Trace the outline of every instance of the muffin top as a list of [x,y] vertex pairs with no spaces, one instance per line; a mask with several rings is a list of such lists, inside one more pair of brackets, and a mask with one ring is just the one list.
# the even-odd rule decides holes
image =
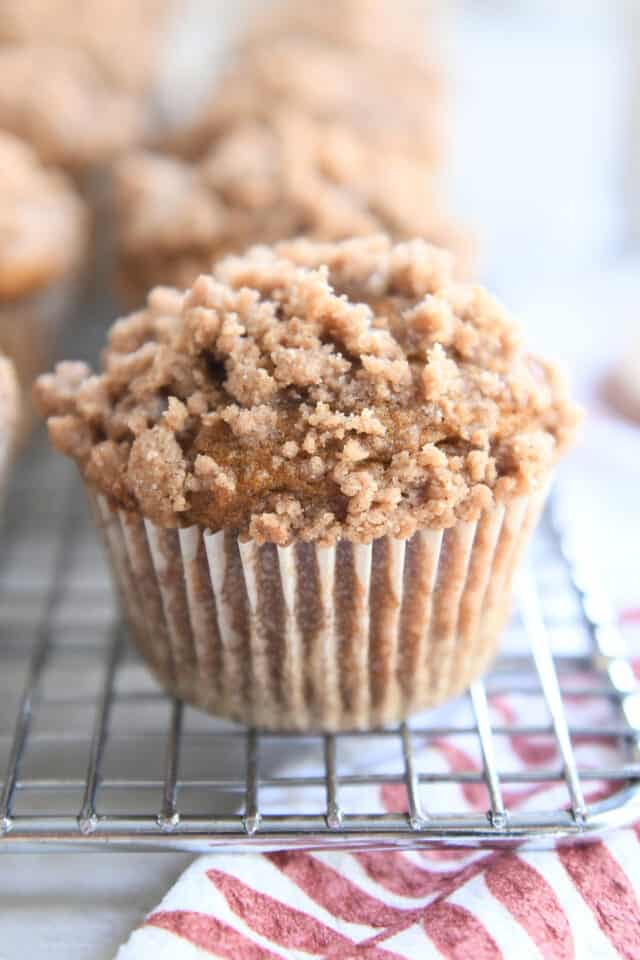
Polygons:
[[88,242],[88,218],[85,205],[63,174],[42,166],[32,149],[14,136],[0,131],[0,285],[0,300],[7,301],[36,292],[49,283],[65,275],[81,263],[85,255]]
[[347,51],[315,39],[284,36],[240,54],[217,83],[214,96],[195,121],[169,143],[170,151],[189,159],[199,159],[216,139],[240,118],[260,119],[276,110],[297,111],[316,120],[343,125],[369,140],[373,146],[404,151],[432,164],[440,158],[444,139],[441,76],[429,63],[409,58],[398,60],[381,52]]
[[83,0],[79,3],[75,0],[2,0],[0,7],[0,40],[33,45],[50,44],[69,49],[84,51],[108,80],[115,85],[134,91],[146,90],[152,80],[156,69],[159,50],[165,31],[171,0]]
[[259,542],[289,543],[295,538],[329,544],[340,537],[363,543],[386,534],[407,538],[418,528],[452,526],[458,518],[473,519],[493,503],[531,492],[546,483],[550,468],[573,435],[578,416],[554,367],[524,351],[515,322],[482,287],[454,284],[450,254],[419,241],[395,245],[380,236],[334,244],[292,241],[223,260],[185,294],[164,287],[151,292],[146,309],[114,324],[98,375],[79,363],[66,363],[38,381],[37,396],[55,447],[77,460],[88,482],[124,508],[137,509],[157,524],[170,527],[197,524],[213,529],[231,528]]
[[4,452],[13,445],[18,418],[19,393],[17,379],[13,365],[9,359],[0,354],[0,469],[2,465],[2,460]]
[[443,214],[433,175],[414,159],[401,153],[376,148],[347,127],[318,123],[295,112],[274,111],[260,120],[240,120],[225,132],[200,162],[193,164],[163,155],[142,153],[123,159],[116,172],[115,191],[118,215],[118,240],[126,271],[127,258],[132,257],[134,282],[139,274],[139,258],[151,259],[147,289],[159,281],[182,287],[191,283],[198,272],[207,271],[222,254],[240,252],[256,242],[269,243],[299,235],[330,241],[382,231],[400,239],[419,236],[452,249],[457,254],[460,275],[468,275],[474,247],[470,234]]
[[32,144],[45,162],[58,164],[74,172],[92,165],[108,161],[124,149],[141,138],[144,131],[144,111],[135,98],[115,88],[107,81],[88,55],[79,50],[72,50],[54,46],[29,46],[0,46],[0,128],[21,136]]

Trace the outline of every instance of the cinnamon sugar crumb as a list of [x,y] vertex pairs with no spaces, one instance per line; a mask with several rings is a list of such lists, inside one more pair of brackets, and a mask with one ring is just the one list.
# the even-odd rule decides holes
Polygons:
[[516,323],[482,288],[455,284],[440,251],[420,241],[394,246],[385,237],[374,237],[334,244],[299,241],[252,249],[247,255],[221,261],[184,296],[154,292],[144,310],[114,325],[98,376],[81,364],[60,364],[55,374],[40,378],[36,392],[55,446],[77,460],[88,481],[126,508],[137,509],[161,526],[203,525],[211,529],[232,528],[255,540],[286,544],[297,538],[329,543],[341,537],[364,543],[387,533],[405,538],[418,528],[451,526],[459,518],[470,520],[497,501],[529,493],[546,483],[552,466],[574,436],[578,415],[555,368],[525,352]]

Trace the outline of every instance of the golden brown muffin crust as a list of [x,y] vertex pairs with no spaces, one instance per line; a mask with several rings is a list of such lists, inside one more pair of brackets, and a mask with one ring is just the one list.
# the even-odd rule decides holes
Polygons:
[[578,416],[554,367],[524,352],[515,323],[485,289],[453,283],[450,255],[421,241],[395,245],[381,236],[335,244],[294,241],[223,260],[185,295],[169,289],[154,290],[145,309],[114,324],[99,376],[82,364],[64,364],[38,382],[38,398],[56,448],[78,460],[87,480],[125,507],[137,509],[158,524],[233,528],[257,540],[286,544],[296,537],[326,543],[343,537],[364,543],[386,534],[406,538],[419,527],[451,527],[457,518],[473,519],[494,502],[538,490],[573,433]]
[[75,269],[84,258],[88,241],[88,216],[84,204],[63,174],[42,166],[29,146],[9,134],[0,131],[0,275],[0,303],[37,292],[48,284]]

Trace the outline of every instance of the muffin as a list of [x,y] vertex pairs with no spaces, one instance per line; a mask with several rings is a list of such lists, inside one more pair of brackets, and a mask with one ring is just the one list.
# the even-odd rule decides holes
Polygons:
[[31,421],[31,390],[34,378],[51,364],[53,344],[61,321],[71,308],[78,290],[80,273],[86,257],[89,227],[85,205],[62,173],[43,167],[30,147],[11,135],[0,131],[0,314],[0,351],[13,359],[24,396],[22,407],[21,430],[24,435]]
[[296,111],[316,120],[345,126],[367,140],[373,148],[401,150],[431,167],[442,160],[445,143],[442,78],[429,62],[421,59],[399,58],[377,51],[348,51],[314,39],[284,36],[253,47],[247,52],[238,54],[217,85],[210,100],[192,124],[169,142],[167,150],[187,159],[199,159],[225,130],[241,118],[252,120],[275,110]]
[[345,127],[318,123],[298,113],[270,112],[259,120],[239,120],[228,128],[199,163],[191,163],[160,154],[140,153],[127,158],[115,169],[114,188],[120,288],[130,306],[139,306],[151,288],[162,283],[184,288],[224,254],[241,252],[254,243],[272,243],[298,234],[328,241],[383,231],[399,239],[420,236],[455,252],[459,276],[469,276],[475,256],[472,234],[443,213],[433,176],[409,155],[375,147]]
[[18,421],[19,399],[18,385],[13,364],[6,357],[0,356],[0,508],[4,503],[9,466],[16,438],[16,433]]
[[640,423],[640,339],[636,339],[629,347],[625,355],[617,364],[605,381],[605,398],[614,409],[625,418],[636,423]]
[[145,129],[144,109],[137,97],[112,86],[86,53],[49,45],[0,46],[0,128],[23,138],[31,144],[44,162],[62,167],[84,187],[87,172],[107,165],[120,153],[140,140]]
[[66,363],[38,381],[37,395],[55,448],[77,460],[104,534],[125,608],[141,651],[165,689],[206,710],[264,728],[339,730],[376,728],[443,701],[465,688],[488,664],[509,610],[510,585],[516,564],[542,506],[553,466],[573,436],[577,415],[555,368],[525,351],[513,320],[483,288],[453,282],[451,255],[419,240],[394,246],[383,236],[334,244],[292,241],[222,260],[185,294],[167,287],[154,290],[145,309],[114,324],[98,375],[80,363]]
[[138,94],[147,92],[154,84],[172,0],[82,0],[81,4],[73,0],[4,0],[0,6],[0,41],[32,46],[53,45],[67,52],[81,51],[89,58],[111,86]]
[[435,13],[424,0],[328,0],[320,4],[316,0],[286,0],[270,4],[252,17],[251,27],[244,38],[245,46],[262,45],[287,37],[321,40],[329,45],[356,52],[364,50],[386,55],[424,57],[427,49],[433,47],[433,39],[438,33]]

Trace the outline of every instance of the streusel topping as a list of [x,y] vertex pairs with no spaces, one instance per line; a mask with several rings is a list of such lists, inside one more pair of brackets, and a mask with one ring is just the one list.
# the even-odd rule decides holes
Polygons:
[[113,87],[104,77],[89,57],[81,51],[52,46],[2,46],[0,50],[0,128],[21,136],[34,146],[44,162],[54,163],[74,172],[88,166],[108,161],[141,138],[144,132],[143,108],[134,97]]
[[165,287],[154,290],[145,309],[114,324],[99,375],[80,363],[67,363],[39,380],[37,394],[55,447],[77,460],[88,482],[116,501],[167,527],[198,523],[211,529],[233,528],[259,542],[289,543],[295,538],[330,543],[341,537],[364,543],[388,533],[405,538],[418,528],[451,526],[458,518],[473,519],[492,504],[539,488],[575,431],[577,416],[555,367],[525,352],[515,322],[482,287],[453,283],[451,255],[420,241],[395,245],[380,236],[335,244],[291,241],[220,261],[209,276],[201,276],[186,294]]
[[9,300],[38,291],[43,286],[63,275],[82,261],[88,241],[88,218],[84,204],[64,175],[41,165],[32,149],[14,136],[0,131],[0,262],[0,301]]
[[460,276],[468,276],[473,255],[472,235],[443,215],[433,177],[419,162],[403,154],[374,147],[347,127],[317,123],[298,113],[277,111],[258,121],[237,121],[198,164],[191,164],[167,156],[148,154],[132,155],[120,164],[115,179],[123,284],[132,297],[160,282],[184,288],[201,272],[209,272],[212,263],[226,253],[241,252],[254,243],[269,243],[299,235],[331,241],[383,231],[399,239],[419,236],[455,251]]

